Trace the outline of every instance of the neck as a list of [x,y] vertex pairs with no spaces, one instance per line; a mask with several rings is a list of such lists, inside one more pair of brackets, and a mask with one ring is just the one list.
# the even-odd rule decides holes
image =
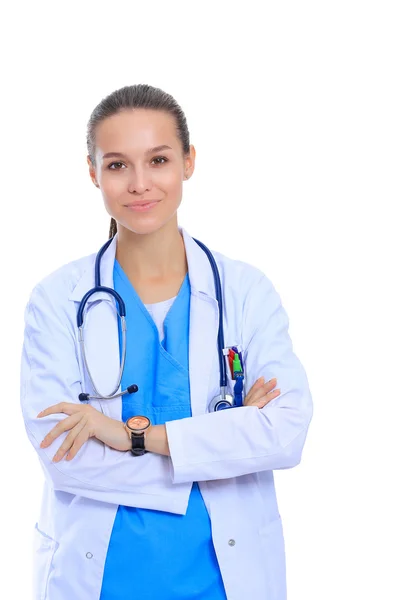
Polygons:
[[184,242],[176,223],[167,223],[164,227],[152,233],[146,234],[137,234],[119,225],[116,253],[116,258],[121,266],[128,275],[137,280],[164,279],[185,274],[188,270]]

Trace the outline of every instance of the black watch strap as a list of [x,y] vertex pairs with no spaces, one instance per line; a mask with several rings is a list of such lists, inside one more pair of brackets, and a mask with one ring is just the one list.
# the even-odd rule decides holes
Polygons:
[[144,439],[144,431],[142,434],[136,435],[132,433],[131,434],[131,440],[132,446],[131,451],[134,456],[139,456],[144,455],[147,451],[145,450]]

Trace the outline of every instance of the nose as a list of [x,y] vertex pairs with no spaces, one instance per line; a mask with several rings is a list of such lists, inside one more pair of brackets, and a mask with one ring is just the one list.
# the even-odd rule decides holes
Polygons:
[[133,169],[133,173],[131,177],[129,182],[128,191],[131,193],[143,194],[146,190],[150,190],[152,186],[152,180],[150,171],[143,167]]

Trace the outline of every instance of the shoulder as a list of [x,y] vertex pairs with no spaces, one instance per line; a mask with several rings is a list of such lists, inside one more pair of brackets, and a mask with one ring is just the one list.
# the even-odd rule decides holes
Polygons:
[[225,279],[225,286],[233,290],[244,293],[246,296],[251,290],[263,288],[264,290],[273,289],[273,284],[266,274],[259,268],[247,262],[232,258],[218,251],[211,251],[217,263],[221,278]]
[[[261,269],[245,261],[231,258],[220,252],[212,251],[220,273],[226,314],[233,314],[235,318],[241,325],[241,337],[244,347],[247,347],[255,331],[261,331],[272,323],[277,327],[288,327],[287,313],[283,307],[280,295],[270,279]],[[232,339],[239,336],[235,335]]]
[[86,271],[94,266],[96,253],[92,253],[64,264],[48,274],[36,283],[31,292],[30,299],[31,303],[36,298],[45,296],[49,299],[62,298],[66,300],[73,291],[78,282]]
[[243,331],[253,331],[261,326],[261,323],[268,322],[275,314],[280,322],[288,322],[288,316],[282,305],[281,297],[271,280],[261,269],[247,262],[231,258],[220,252],[212,251],[220,273],[224,299],[229,311],[242,315]]

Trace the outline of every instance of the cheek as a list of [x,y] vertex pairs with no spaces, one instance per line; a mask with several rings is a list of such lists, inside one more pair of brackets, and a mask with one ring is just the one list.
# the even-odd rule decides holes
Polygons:
[[121,203],[121,197],[126,197],[127,191],[127,182],[122,180],[122,178],[111,177],[103,176],[100,185],[101,187],[101,191],[105,205],[111,208]]
[[183,192],[182,180],[178,177],[170,177],[166,183],[163,188],[164,193],[166,194],[166,198],[168,202],[168,204],[179,205],[181,201]]
[[182,184],[183,175],[179,169],[175,168],[171,168],[169,169],[165,168],[154,172],[152,177],[153,185],[158,185],[165,188],[165,189],[174,190],[178,189]]
[[119,194],[122,189],[126,189],[127,184],[127,180],[121,177],[115,177],[105,174],[103,174],[101,181],[101,187],[105,196],[112,197]]

